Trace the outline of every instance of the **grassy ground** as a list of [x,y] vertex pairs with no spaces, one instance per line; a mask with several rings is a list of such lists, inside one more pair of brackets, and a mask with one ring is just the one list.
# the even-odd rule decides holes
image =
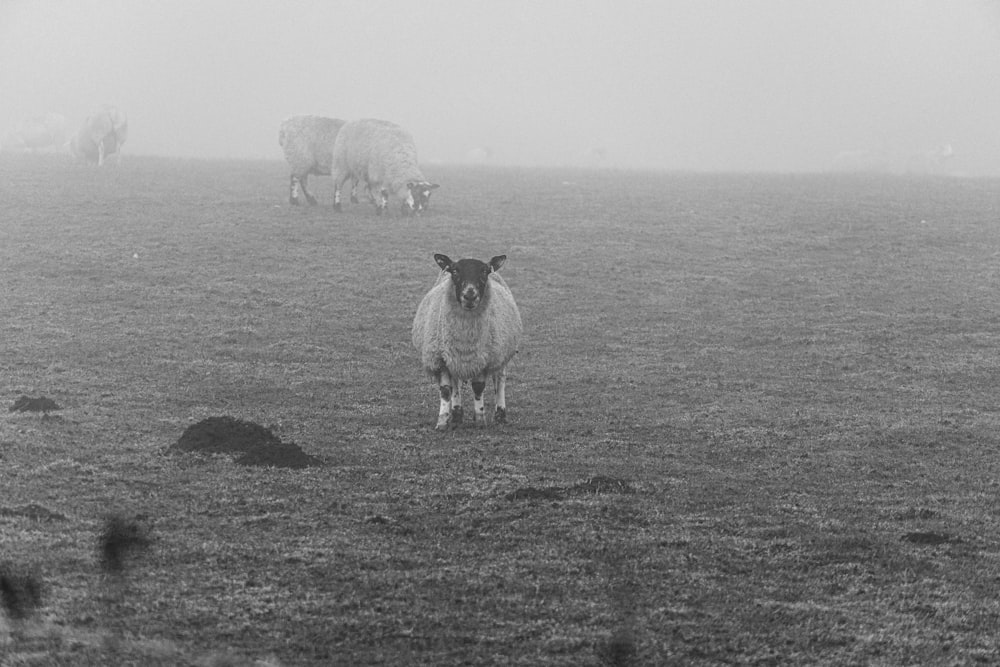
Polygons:
[[[44,603],[32,620],[0,627],[0,665],[341,665],[988,664],[1000,649],[1000,470],[996,381],[1000,340],[1000,181],[888,177],[695,175],[439,167],[425,170],[441,187],[420,219],[376,218],[367,205],[332,214],[328,182],[316,183],[320,208],[287,205],[287,173],[280,162],[193,162],[127,156],[120,170],[83,168],[53,156],[0,156],[0,401],[45,394],[64,407],[51,415],[11,413],[0,419],[0,548],[6,562],[35,569],[45,584]],[[522,310],[527,339],[508,376],[509,425],[435,433],[437,394],[408,342],[413,310],[435,277],[434,251],[460,257],[510,256],[503,272]],[[214,414],[256,421],[324,461],[323,468],[291,470],[240,467],[228,459],[165,455],[187,426]],[[102,575],[94,548],[104,517],[116,512],[148,526],[154,543],[121,578]]]

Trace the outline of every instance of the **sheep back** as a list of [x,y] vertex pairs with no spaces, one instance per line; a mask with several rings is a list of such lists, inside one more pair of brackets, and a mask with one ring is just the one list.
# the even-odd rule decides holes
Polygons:
[[407,184],[411,182],[422,182],[426,180],[418,166],[416,148],[412,136],[401,127],[391,122],[374,119],[361,119],[345,123],[334,146],[333,159],[335,170],[371,185],[373,191],[384,189],[401,199],[407,199]]
[[468,380],[502,371],[517,352],[522,332],[522,322],[518,308],[504,279],[496,272],[489,274],[490,287],[482,303],[473,311],[465,310],[456,300],[450,274],[443,270],[435,285],[423,298],[415,315],[412,332],[413,344],[421,354],[422,366],[434,377],[445,367],[455,381]]
[[279,144],[282,148],[286,159],[292,170],[292,174],[301,178],[307,174],[326,175],[331,174],[333,155],[333,147],[339,132],[346,121],[339,119],[313,115],[299,115],[286,118],[281,124],[279,131]]

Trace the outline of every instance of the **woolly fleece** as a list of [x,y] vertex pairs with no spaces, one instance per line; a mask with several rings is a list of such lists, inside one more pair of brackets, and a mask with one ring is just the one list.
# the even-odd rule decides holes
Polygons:
[[361,119],[345,123],[339,133],[333,149],[333,170],[335,183],[349,176],[368,184],[374,194],[384,189],[401,200],[406,200],[408,195],[407,183],[427,181],[418,165],[416,148],[412,137],[406,130],[391,122],[374,119]]
[[283,149],[286,161],[290,164],[292,174],[302,180],[309,174],[322,175],[330,175],[333,157],[333,147],[340,129],[345,124],[344,120],[313,115],[299,115],[286,118],[281,124],[279,131],[279,144]]
[[489,286],[479,306],[471,311],[464,309],[457,301],[450,274],[443,270],[434,287],[425,295],[417,309],[412,328],[412,342],[421,355],[422,366],[434,378],[445,367],[455,383],[494,374],[502,370],[517,352],[522,330],[521,316],[513,297],[504,279],[496,271],[489,274]]

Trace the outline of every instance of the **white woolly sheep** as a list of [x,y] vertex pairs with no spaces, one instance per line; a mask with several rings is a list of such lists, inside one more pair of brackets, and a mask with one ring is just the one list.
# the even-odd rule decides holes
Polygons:
[[[279,130],[279,143],[291,168],[289,191],[289,202],[293,205],[298,205],[300,189],[309,205],[316,205],[317,201],[307,189],[308,175],[331,175],[333,146],[339,131],[346,121],[340,119],[311,115],[295,115],[282,120]],[[358,200],[356,196],[357,180],[355,180],[352,188],[351,199],[355,204]]]
[[30,150],[30,151],[62,148],[66,141],[66,118],[58,113],[49,113],[42,116],[27,118],[20,123],[17,129],[4,137],[1,147],[5,150]]
[[416,148],[411,135],[398,125],[385,121],[373,119],[361,119],[346,123],[341,129],[334,144],[332,173],[334,184],[334,209],[340,211],[340,192],[343,185],[350,178],[367,183],[370,199],[376,208],[376,214],[381,215],[387,205],[390,193],[402,201],[402,214],[418,213],[427,207],[431,191],[440,186],[426,181],[418,165]]
[[128,136],[128,121],[126,115],[114,106],[105,105],[101,110],[85,119],[79,130],[70,142],[70,149],[73,155],[88,162],[96,162],[98,166],[103,165],[106,157],[112,154],[117,154],[117,164],[121,162],[121,148]]
[[487,263],[473,259],[462,259],[456,262],[441,253],[433,256],[442,271],[435,285],[423,298],[417,310],[412,327],[412,342],[421,355],[422,366],[439,384],[440,406],[436,428],[440,430],[458,426],[463,417],[461,386],[463,381],[470,381],[474,395],[474,421],[484,427],[486,418],[484,396],[486,380],[492,376],[495,393],[494,424],[506,422],[506,402],[505,398],[506,366],[517,352],[522,330],[521,316],[509,288],[498,272],[506,260],[506,255],[495,256]]

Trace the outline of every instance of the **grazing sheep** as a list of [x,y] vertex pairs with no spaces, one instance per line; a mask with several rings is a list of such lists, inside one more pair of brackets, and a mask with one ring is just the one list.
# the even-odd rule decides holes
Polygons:
[[[402,214],[418,213],[427,207],[431,191],[440,186],[426,181],[418,165],[415,144],[410,134],[398,125],[385,121],[373,119],[362,119],[345,123],[338,134],[333,151],[334,209],[340,211],[340,191],[346,180],[364,181],[367,185],[370,199],[376,208],[376,214],[381,215],[386,208],[390,193],[402,201]],[[380,198],[376,202],[376,192]]]
[[498,272],[506,260],[506,255],[495,256],[487,263],[473,259],[462,259],[456,262],[441,253],[433,256],[442,271],[435,285],[423,298],[417,310],[412,327],[412,342],[420,353],[423,366],[439,385],[440,407],[436,429],[441,430],[457,426],[462,420],[461,383],[467,380],[471,382],[474,395],[474,421],[485,426],[484,390],[487,378],[492,376],[495,393],[495,424],[506,422],[505,368],[517,351],[522,329],[520,314],[509,288]]
[[117,154],[117,164],[121,163],[121,148],[128,136],[128,121],[126,115],[114,106],[106,105],[96,113],[87,117],[74,137],[70,140],[70,149],[73,155],[88,162],[95,163],[99,166],[103,165],[106,157],[112,154]]
[[[344,120],[313,115],[297,115],[289,117],[282,121],[279,131],[279,143],[291,168],[289,192],[289,203],[298,206],[300,189],[309,205],[316,205],[317,201],[307,189],[308,175],[331,175],[333,146],[340,129],[344,124]],[[357,183],[356,178],[352,188],[351,201],[357,203],[356,191]]]
[[4,138],[1,146],[3,150],[30,150],[30,151],[62,148],[66,141],[66,120],[64,116],[54,113],[49,113],[42,116],[28,118],[22,121],[16,130],[7,134]]

